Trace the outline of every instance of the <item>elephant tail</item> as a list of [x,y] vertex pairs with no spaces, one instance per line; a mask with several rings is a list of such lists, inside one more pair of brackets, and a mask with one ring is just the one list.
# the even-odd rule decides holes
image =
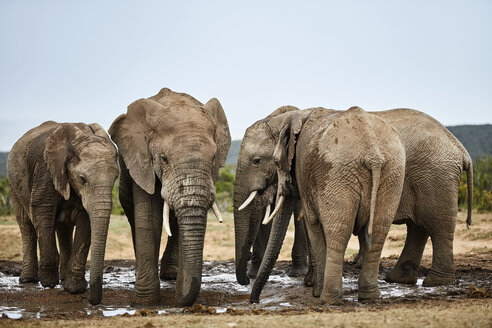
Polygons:
[[371,167],[372,175],[372,189],[371,193],[370,212],[369,220],[366,231],[367,233],[365,237],[366,242],[367,250],[370,250],[372,246],[372,236],[374,220],[374,216],[376,204],[377,193],[379,186],[380,177],[381,169],[381,163],[372,163]]
[[473,194],[473,168],[472,161],[469,155],[468,155],[464,162],[463,169],[467,171],[467,181],[468,199],[468,203],[467,205],[468,207],[466,223],[468,228],[471,225],[472,221],[472,216]]

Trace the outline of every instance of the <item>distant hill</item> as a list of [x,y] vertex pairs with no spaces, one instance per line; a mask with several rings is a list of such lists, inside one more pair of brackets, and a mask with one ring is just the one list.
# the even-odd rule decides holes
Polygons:
[[492,124],[485,124],[483,125],[463,125],[451,126],[447,127],[460,141],[467,150],[472,158],[474,160],[485,155],[492,155]]
[[231,143],[231,148],[230,146],[229,152],[226,159],[226,164],[234,164],[234,166],[237,162],[238,157],[241,143],[242,140],[233,140]]
[[6,175],[6,166],[8,154],[8,152],[0,152],[0,176],[2,175]]
[[[477,158],[488,154],[492,156],[492,124],[485,124],[483,125],[465,125],[451,126],[447,127],[462,143],[468,151],[473,159],[476,160]],[[226,160],[226,164],[236,164],[240,148],[241,140],[233,140]],[[0,152],[0,175],[6,175],[6,164],[8,152]]]
[[[485,124],[483,125],[466,125],[448,126],[447,128],[457,137],[467,150],[472,158],[474,160],[487,154],[492,155],[492,124]],[[227,157],[226,164],[236,164],[240,148],[241,140],[232,141],[230,150]]]

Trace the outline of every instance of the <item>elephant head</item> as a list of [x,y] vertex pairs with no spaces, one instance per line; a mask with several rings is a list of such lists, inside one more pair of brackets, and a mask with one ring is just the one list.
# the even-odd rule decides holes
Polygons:
[[90,292],[89,301],[93,304],[97,304],[101,301],[102,293],[102,275],[103,271],[105,247],[112,205],[112,188],[118,175],[117,154],[115,147],[102,127],[96,123],[88,125],[80,124],[60,124],[45,140],[44,157],[55,188],[65,200],[69,200],[73,191],[80,198],[83,206],[90,218],[91,236],[91,258],[90,281]]
[[292,106],[283,106],[276,110],[264,119],[257,122],[248,128],[242,141],[238,158],[234,196],[235,251],[236,267],[236,278],[239,283],[245,285],[249,284],[249,279],[246,272],[251,247],[258,232],[264,210],[273,202],[275,197],[277,176],[273,153],[282,121],[287,116],[299,109]]
[[[189,95],[174,92],[168,89],[162,89],[156,96],[135,101],[128,108],[127,114],[120,115],[114,122],[109,131],[118,148],[130,176],[137,185],[150,195],[159,192],[163,202],[164,227],[167,233],[171,234],[169,223],[170,211],[176,217],[179,229],[179,265],[176,289],[176,303],[181,306],[193,304],[199,292],[201,281],[203,249],[207,210],[212,206],[216,215],[220,215],[214,202],[215,196],[214,184],[218,177],[219,168],[224,165],[231,140],[227,120],[221,105],[217,99],[213,98],[204,105]],[[155,190],[156,181],[160,182],[161,190]]]

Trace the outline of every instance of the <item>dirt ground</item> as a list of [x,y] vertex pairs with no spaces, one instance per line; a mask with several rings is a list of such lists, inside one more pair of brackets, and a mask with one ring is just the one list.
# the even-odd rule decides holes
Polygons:
[[[225,214],[225,223],[220,224],[210,217],[207,229],[204,253],[205,258],[202,291],[196,305],[192,308],[178,309],[173,307],[174,282],[161,282],[162,307],[156,308],[135,308],[131,306],[133,299],[134,259],[129,225],[124,217],[116,216],[112,218],[108,240],[103,298],[102,305],[94,307],[87,304],[88,293],[70,295],[61,288],[45,289],[38,286],[19,287],[17,280],[21,267],[21,246],[19,230],[13,217],[0,217],[0,301],[0,327],[43,326],[57,327],[95,326],[110,327],[118,326],[137,327],[184,326],[189,327],[256,327],[268,325],[272,327],[342,327],[346,326],[369,327],[380,326],[403,327],[492,327],[492,302],[490,296],[492,285],[492,213],[474,215],[472,228],[466,229],[465,213],[460,213],[455,235],[456,281],[447,287],[425,288],[420,285],[412,286],[385,283],[382,279],[395,263],[404,243],[405,226],[393,226],[386,242],[380,272],[381,299],[364,304],[356,301],[358,269],[349,262],[344,266],[344,304],[340,306],[324,306],[311,296],[311,288],[303,287],[302,278],[288,278],[284,273],[290,263],[290,250],[293,240],[293,229],[290,227],[280,258],[271,278],[263,290],[260,304],[248,304],[251,285],[246,288],[235,283],[233,262],[234,250],[233,216]],[[419,273],[424,278],[431,263],[431,242],[427,246]],[[357,252],[358,242],[354,237],[350,242],[346,254],[348,260]],[[13,312],[20,319],[15,320],[7,318]]]

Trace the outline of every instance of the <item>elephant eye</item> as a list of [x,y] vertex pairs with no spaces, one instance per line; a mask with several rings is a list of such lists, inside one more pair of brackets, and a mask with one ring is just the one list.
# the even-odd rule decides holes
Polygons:
[[82,184],[85,185],[87,182],[87,180],[85,176],[81,175],[80,174],[79,178]]
[[252,161],[254,165],[260,165],[262,161],[262,159],[263,158],[257,157],[252,160]]
[[168,162],[168,161],[167,157],[162,155],[161,157],[160,155],[160,159],[162,163],[167,164]]

